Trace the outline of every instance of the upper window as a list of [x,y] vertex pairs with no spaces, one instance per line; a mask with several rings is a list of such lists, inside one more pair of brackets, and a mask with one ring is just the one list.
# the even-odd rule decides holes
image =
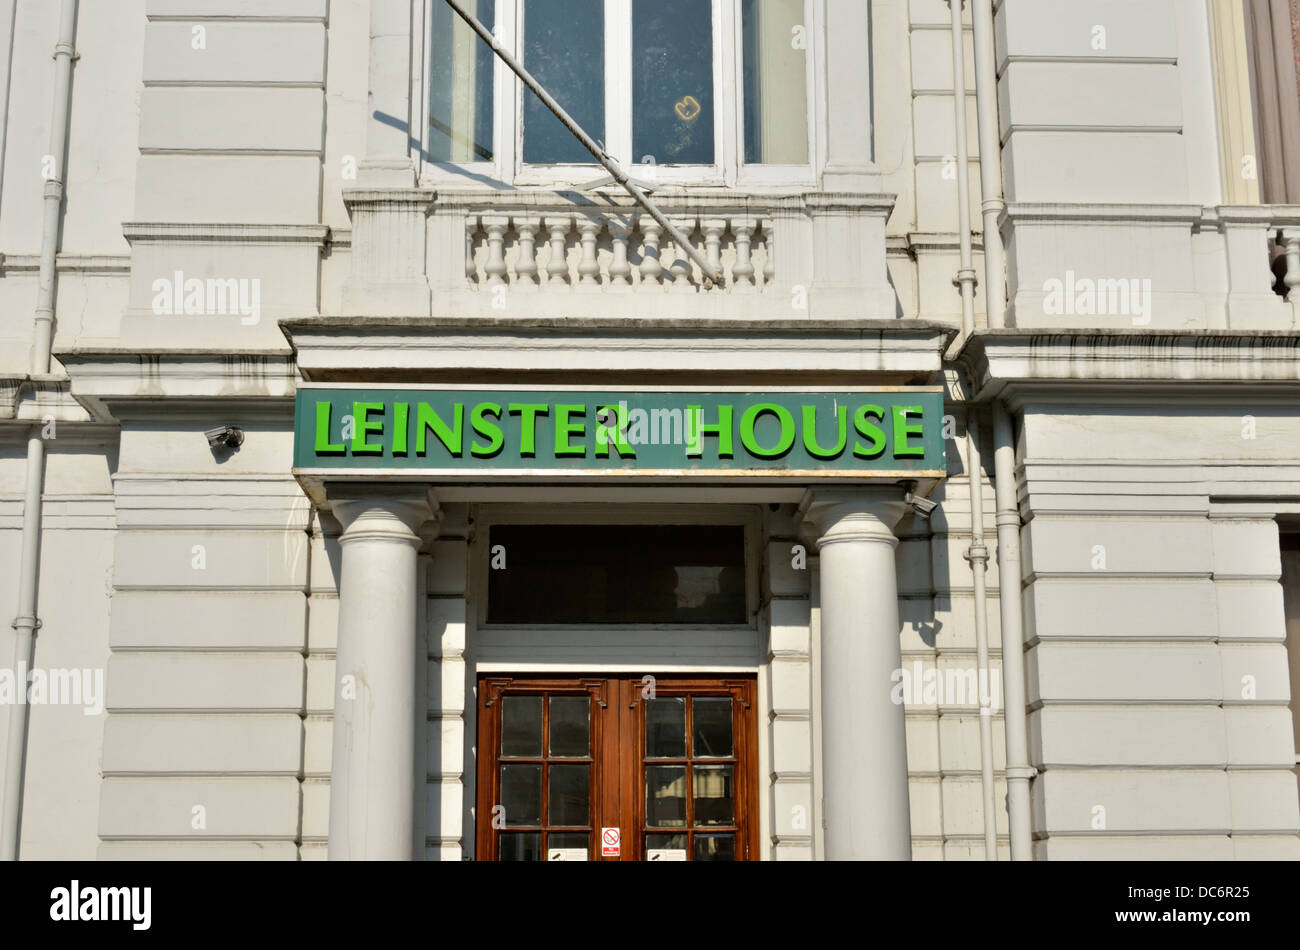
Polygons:
[[[810,162],[810,21],[812,3],[804,0],[475,0],[472,9],[579,124],[638,178],[729,183],[770,166],[784,167],[795,177],[808,178]],[[525,182],[592,179],[595,161],[533,93],[522,85],[444,2],[433,1],[430,19],[427,160],[437,163],[493,163],[500,178]]]

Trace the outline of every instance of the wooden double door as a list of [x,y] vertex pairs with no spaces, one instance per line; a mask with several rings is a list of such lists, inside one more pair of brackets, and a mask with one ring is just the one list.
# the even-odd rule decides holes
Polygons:
[[758,854],[756,723],[753,676],[706,677],[614,675],[555,678],[493,675],[479,678],[478,700],[477,854],[480,860],[757,860]]

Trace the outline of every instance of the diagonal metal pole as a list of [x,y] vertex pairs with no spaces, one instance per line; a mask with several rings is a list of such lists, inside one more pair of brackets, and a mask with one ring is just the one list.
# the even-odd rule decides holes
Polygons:
[[635,184],[611,156],[583,130],[511,53],[501,46],[492,32],[457,0],[445,0],[449,5],[489,46],[494,52],[565,126],[628,193],[671,237],[675,242],[701,270],[707,287],[721,283],[721,273],[713,268],[706,259],[654,204],[650,198]]

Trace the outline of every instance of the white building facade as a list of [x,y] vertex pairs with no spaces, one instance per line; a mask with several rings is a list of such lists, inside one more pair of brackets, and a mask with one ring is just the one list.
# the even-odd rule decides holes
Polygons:
[[1300,858],[1296,691],[1300,684],[1300,106],[1292,36],[1300,5],[1279,0],[967,0],[858,0],[479,0],[465,4],[633,176],[720,280],[624,193],[442,0],[9,0],[0,4],[8,61],[0,94],[0,614],[0,737],[5,858],[666,860]]

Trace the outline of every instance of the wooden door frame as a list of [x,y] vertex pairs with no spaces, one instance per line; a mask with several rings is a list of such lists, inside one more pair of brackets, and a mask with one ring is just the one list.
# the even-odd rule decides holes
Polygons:
[[[653,676],[655,689],[669,696],[730,696],[743,707],[733,720],[736,771],[733,777],[736,814],[736,860],[760,860],[757,694],[757,674],[732,672],[709,677],[694,673],[654,673],[598,672],[589,674],[483,673],[477,676],[478,695],[475,830],[475,860],[494,861],[499,857],[492,821],[492,803],[499,798],[500,698],[506,691],[522,693],[565,692],[590,695],[603,715],[593,714],[591,731],[592,761],[595,774],[590,821],[589,860],[642,861],[645,797],[643,793],[644,707],[642,696],[646,676]],[[619,858],[601,858],[596,842],[602,827],[618,827],[624,831]]]

